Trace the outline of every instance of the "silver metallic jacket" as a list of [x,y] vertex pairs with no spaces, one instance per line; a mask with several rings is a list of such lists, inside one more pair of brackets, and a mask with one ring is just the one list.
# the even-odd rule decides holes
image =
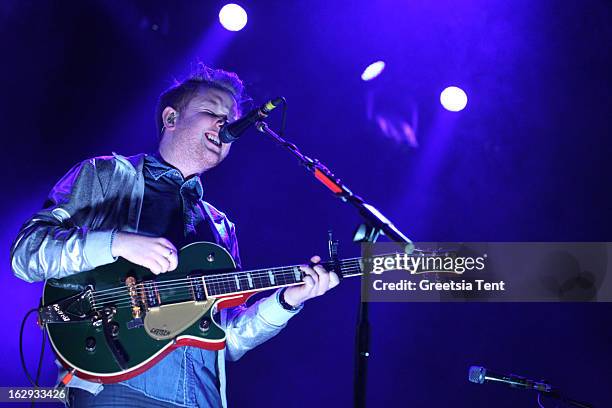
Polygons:
[[[113,230],[137,232],[144,191],[144,178],[142,174],[145,154],[128,157],[114,155],[90,159],[76,165],[54,186],[43,209],[38,212],[23,225],[11,249],[11,264],[15,275],[28,282],[41,281],[52,278],[60,278],[76,273],[90,270],[116,260],[111,254],[111,236]],[[278,293],[247,307],[243,306],[221,311],[221,324],[226,330],[226,349],[218,352],[218,371],[222,401],[226,407],[224,359],[235,361],[248,351],[276,335],[296,312],[288,312],[278,303]],[[204,201],[200,201],[206,212],[213,221],[219,242],[223,244],[238,263],[240,262],[234,226],[224,214]],[[104,386],[74,377],[69,385],[84,389],[97,394]]]

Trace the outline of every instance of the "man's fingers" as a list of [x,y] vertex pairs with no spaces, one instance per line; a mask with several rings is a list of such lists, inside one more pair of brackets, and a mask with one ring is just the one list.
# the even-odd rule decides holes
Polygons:
[[170,246],[159,244],[154,247],[154,250],[157,256],[163,258],[157,261],[161,263],[164,272],[170,271],[176,269],[178,262],[178,256],[175,248],[169,241],[165,240]]
[[169,271],[171,271],[175,270],[178,266],[178,256],[175,252],[169,259],[170,263]]
[[177,250],[176,248],[168,239],[161,237],[159,238],[157,238],[157,242],[163,246],[173,250],[176,254]]
[[176,250],[173,245],[163,245],[159,243],[154,246],[153,245],[153,250],[164,257],[168,258],[172,256],[172,255],[176,255]]
[[167,272],[171,268],[172,264],[171,256],[175,256],[174,251],[172,255],[170,255],[170,249],[166,248],[163,251],[157,248],[152,250],[149,256],[150,260],[150,265],[152,266],[151,271],[156,274],[163,273]]
[[300,269],[304,274],[303,280],[304,284],[299,291],[291,292],[294,293],[300,298],[300,302],[322,295],[332,288],[338,285],[340,279],[336,273],[327,271],[324,266],[320,264],[321,260],[320,256],[313,256],[310,260],[310,265],[301,265]]
[[340,282],[339,276],[334,272],[332,271],[333,272],[329,272],[330,278],[330,282],[329,287],[330,289],[336,287]]
[[318,275],[319,280],[319,284],[317,290],[317,295],[321,295],[325,293],[329,287],[330,279],[329,272],[326,271],[324,267],[320,265],[316,265],[313,269]]
[[172,266],[171,257],[162,257],[164,258],[159,261],[161,261],[162,269],[162,273],[168,272],[169,271],[171,266]]
[[302,264],[301,269],[304,271],[305,275],[304,279],[309,278],[311,279],[313,284],[309,289],[312,291],[316,292],[318,289],[319,281],[319,277],[317,273],[310,267]]
[[146,261],[144,266],[148,268],[153,274],[157,275],[161,273],[162,273],[162,269],[163,267],[161,263],[154,257],[152,257],[152,258],[147,261]]
[[314,280],[311,275],[306,275],[303,280],[305,284],[305,285],[309,290],[313,290],[311,289],[314,288],[315,284]]
[[178,255],[176,251],[177,250],[171,249],[170,248],[164,257],[168,262],[169,264],[167,271],[171,271],[176,269],[178,265]]
[[129,233],[118,233],[118,247],[117,251],[121,256],[129,261],[142,266],[148,269],[155,274],[163,273],[171,270],[175,270],[178,266],[178,257],[176,248],[170,241],[162,237],[151,237]]
[[322,259],[318,256],[316,255],[312,257],[311,256],[310,262],[313,264],[318,264],[321,260]]
[[163,256],[167,260],[169,264],[167,268],[163,272],[175,270],[178,265],[178,252],[175,246],[167,239],[163,237],[156,238],[157,245],[155,247],[156,252]]

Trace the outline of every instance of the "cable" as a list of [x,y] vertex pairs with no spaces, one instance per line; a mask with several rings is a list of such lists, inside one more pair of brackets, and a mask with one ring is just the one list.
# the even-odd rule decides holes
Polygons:
[[286,100],[283,96],[282,98],[283,107],[282,110],[281,125],[279,134],[282,138],[283,136],[286,128],[287,112],[287,102]]
[[42,335],[42,339],[40,356],[37,369],[36,380],[35,382],[36,386],[39,386],[39,382],[42,366],[45,348],[46,340],[46,332],[43,328]]
[[[32,385],[32,386],[37,387],[38,377],[37,377],[36,381],[33,380],[27,369],[25,362],[23,350],[23,334],[26,321],[30,314],[39,310],[35,308],[28,311],[25,316],[22,322],[20,331],[19,340],[19,346],[20,356],[22,368],[28,380]],[[44,335],[43,337],[43,345],[44,343]]]
[[[23,334],[26,322],[31,313],[39,311],[35,308],[28,311],[25,316],[22,322],[20,331],[19,342],[20,357],[23,370],[28,380],[35,388],[39,388],[39,383],[43,360],[44,358],[44,353],[46,342],[46,332],[43,330],[42,336],[41,349],[39,360],[37,368],[35,380],[33,380],[30,374],[27,369],[24,356],[23,349]],[[35,404],[35,400],[32,400],[30,407],[34,408]]]
[[[542,392],[538,392],[537,398],[537,402],[540,408],[545,408],[545,407],[542,402],[541,398],[543,394]],[[555,408],[559,408],[559,405],[555,404]]]
[[540,408],[545,408],[544,406],[541,402],[541,393],[539,392],[537,396],[537,402]]

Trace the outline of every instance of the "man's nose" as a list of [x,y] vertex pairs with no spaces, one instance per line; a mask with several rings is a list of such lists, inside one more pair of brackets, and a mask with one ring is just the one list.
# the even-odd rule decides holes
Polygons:
[[226,123],[226,119],[224,118],[217,118],[215,122],[215,126],[216,126],[218,130],[220,130],[222,126]]

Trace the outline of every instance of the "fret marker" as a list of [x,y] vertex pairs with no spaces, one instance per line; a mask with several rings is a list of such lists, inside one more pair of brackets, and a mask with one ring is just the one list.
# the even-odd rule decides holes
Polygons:
[[301,275],[300,270],[298,266],[294,266],[293,268],[296,282],[300,282],[301,280]]
[[270,281],[272,285],[275,285],[274,278],[274,276],[271,270],[269,270],[268,273]]
[[240,285],[239,280],[237,275],[234,275],[236,284],[238,290],[240,290]]
[[250,287],[252,288],[253,287],[253,283],[252,278],[250,273],[245,274],[247,275],[248,282],[249,286]]

